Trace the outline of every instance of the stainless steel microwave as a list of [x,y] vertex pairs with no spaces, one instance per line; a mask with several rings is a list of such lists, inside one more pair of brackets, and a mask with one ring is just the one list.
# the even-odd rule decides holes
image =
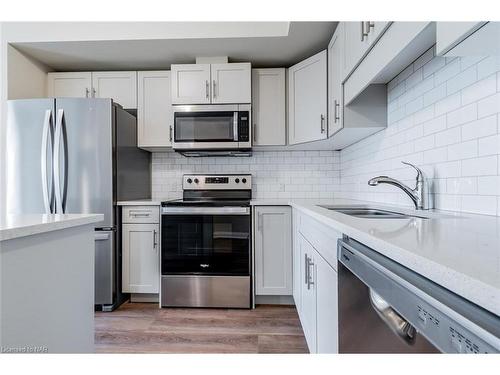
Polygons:
[[177,151],[225,151],[229,150],[240,151],[250,150],[252,145],[251,124],[251,105],[247,104],[236,104],[234,105],[179,105],[173,106],[174,120],[172,143],[173,149]]

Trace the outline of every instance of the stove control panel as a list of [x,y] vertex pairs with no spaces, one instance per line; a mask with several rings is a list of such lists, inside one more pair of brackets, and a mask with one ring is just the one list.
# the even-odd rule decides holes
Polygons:
[[183,189],[186,190],[251,190],[251,180],[252,176],[249,174],[245,174],[241,175],[183,175]]

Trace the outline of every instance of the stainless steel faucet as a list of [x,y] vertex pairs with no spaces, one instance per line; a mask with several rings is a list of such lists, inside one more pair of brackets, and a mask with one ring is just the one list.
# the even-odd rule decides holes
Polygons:
[[417,172],[416,183],[416,187],[413,189],[409,187],[403,183],[387,176],[379,176],[371,179],[367,182],[371,186],[375,186],[381,183],[391,184],[403,190],[412,200],[417,210],[425,210],[430,208],[430,198],[428,186],[427,182],[421,169],[412,164],[406,162],[402,162],[403,164],[408,165],[414,168]]

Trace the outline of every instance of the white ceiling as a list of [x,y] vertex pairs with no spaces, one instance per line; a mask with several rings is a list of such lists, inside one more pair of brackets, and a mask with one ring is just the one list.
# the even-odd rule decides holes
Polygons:
[[[290,22],[287,36],[231,37],[220,37],[176,39],[118,40],[44,42],[16,42],[12,43],[17,49],[45,64],[56,71],[101,70],[128,70],[169,69],[171,63],[195,63],[195,57],[220,56],[229,56],[230,62],[250,61],[254,67],[287,67],[325,48],[336,27],[337,22]],[[263,26],[263,23],[255,22],[255,27]]]

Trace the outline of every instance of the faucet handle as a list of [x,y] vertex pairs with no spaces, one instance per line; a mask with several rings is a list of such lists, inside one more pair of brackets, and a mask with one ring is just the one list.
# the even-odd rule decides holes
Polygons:
[[417,172],[417,180],[422,179],[423,179],[424,175],[421,169],[418,167],[408,162],[402,161],[403,164],[413,167]]

